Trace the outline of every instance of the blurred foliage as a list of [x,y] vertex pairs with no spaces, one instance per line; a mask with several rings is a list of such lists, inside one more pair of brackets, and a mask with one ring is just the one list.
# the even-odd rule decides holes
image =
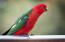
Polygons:
[[19,16],[20,16],[27,12],[32,8],[38,4],[46,4],[48,8],[48,11],[43,14],[42,13],[42,17],[41,15],[37,22],[35,26],[34,25],[34,29],[29,33],[33,34],[37,34],[50,35],[56,35],[57,33],[57,35],[61,34],[65,34],[65,1],[63,0],[5,0],[7,1],[3,0],[0,0],[0,34],[4,33],[6,31],[12,26]]

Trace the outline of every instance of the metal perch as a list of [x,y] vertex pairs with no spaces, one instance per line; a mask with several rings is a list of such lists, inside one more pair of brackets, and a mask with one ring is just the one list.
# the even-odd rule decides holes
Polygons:
[[11,35],[13,36],[5,35],[0,35],[0,40],[56,40],[65,39],[65,35],[35,35],[27,37],[19,36],[15,36]]

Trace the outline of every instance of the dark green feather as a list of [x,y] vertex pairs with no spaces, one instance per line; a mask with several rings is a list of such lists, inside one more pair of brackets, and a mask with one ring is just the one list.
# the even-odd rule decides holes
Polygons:
[[18,19],[15,23],[11,28],[7,34],[7,35],[11,35],[15,33],[15,32],[19,30],[24,26],[25,26],[28,20],[29,20],[28,16],[32,13],[32,8],[31,10],[19,18]]

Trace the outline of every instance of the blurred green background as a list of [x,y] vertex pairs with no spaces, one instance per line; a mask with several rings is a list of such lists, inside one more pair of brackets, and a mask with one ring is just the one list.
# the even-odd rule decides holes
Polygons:
[[39,34],[44,35],[64,35],[65,33],[65,1],[63,0],[0,0],[0,34],[3,34],[5,32],[14,24],[18,17],[22,15],[27,12],[35,6],[39,4],[46,4],[48,8],[48,11],[43,14],[42,13],[42,17],[41,15],[37,22],[35,26],[34,25],[34,29],[29,33],[32,34],[37,34],[41,35]]

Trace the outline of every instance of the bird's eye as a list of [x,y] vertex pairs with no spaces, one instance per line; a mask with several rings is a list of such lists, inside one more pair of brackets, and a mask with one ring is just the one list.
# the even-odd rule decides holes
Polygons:
[[43,5],[41,8],[45,9],[44,8]]
[[46,12],[48,10],[42,6],[41,8],[45,9]]

